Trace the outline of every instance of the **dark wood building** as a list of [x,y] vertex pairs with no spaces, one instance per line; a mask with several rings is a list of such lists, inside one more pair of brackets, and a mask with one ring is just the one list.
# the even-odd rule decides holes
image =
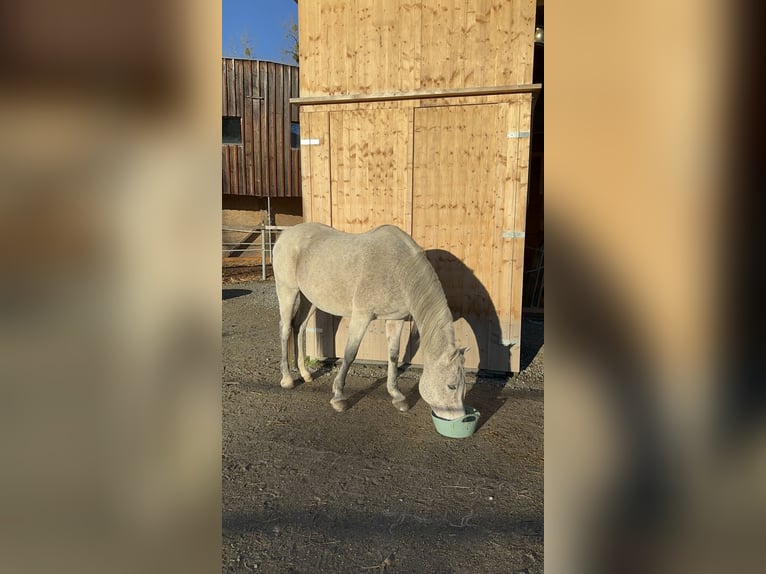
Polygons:
[[301,192],[299,114],[297,106],[290,104],[290,98],[299,96],[298,67],[271,62],[241,59],[222,58],[222,176],[222,193],[226,196],[245,196],[263,198],[300,198]]

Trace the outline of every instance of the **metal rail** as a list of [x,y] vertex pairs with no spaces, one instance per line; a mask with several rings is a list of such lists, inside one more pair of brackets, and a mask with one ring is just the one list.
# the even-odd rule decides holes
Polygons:
[[[243,240],[238,242],[222,242],[222,254],[242,253],[254,251],[260,251],[261,255],[261,261],[262,279],[266,280],[266,275],[267,259],[270,266],[272,264],[273,248],[279,233],[289,227],[263,224],[259,226],[251,228],[239,228],[222,226],[222,232],[228,232],[243,233],[247,234]],[[259,245],[254,245],[254,241],[247,241],[250,237],[258,234],[260,238]],[[247,247],[236,248],[241,245],[247,245]]]

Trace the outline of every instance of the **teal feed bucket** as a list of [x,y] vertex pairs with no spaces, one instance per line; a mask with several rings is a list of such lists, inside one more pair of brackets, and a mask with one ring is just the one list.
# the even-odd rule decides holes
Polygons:
[[469,406],[465,406],[465,415],[455,419],[444,419],[431,412],[432,419],[437,432],[442,435],[451,438],[466,438],[470,436],[475,432],[478,422],[480,416],[480,412],[474,408]]

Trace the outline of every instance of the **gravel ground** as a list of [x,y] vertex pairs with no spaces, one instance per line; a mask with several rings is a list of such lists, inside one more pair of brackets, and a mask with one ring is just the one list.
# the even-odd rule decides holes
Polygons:
[[409,368],[400,375],[400,387],[413,406],[406,414],[394,410],[385,388],[385,366],[354,364],[347,381],[350,410],[336,414],[329,404],[334,365],[320,365],[313,382],[286,391],[279,386],[278,311],[273,281],[246,280],[242,273],[223,287],[223,572],[471,572],[534,573],[543,571],[543,321],[525,319],[522,329],[522,372],[513,377],[470,375],[466,402],[482,411],[481,424],[472,438],[461,440],[443,438],[434,431],[429,408],[417,395],[418,368]]

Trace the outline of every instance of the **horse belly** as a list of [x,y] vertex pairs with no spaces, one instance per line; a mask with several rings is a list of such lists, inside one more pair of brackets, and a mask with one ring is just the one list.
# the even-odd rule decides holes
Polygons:
[[385,312],[378,314],[376,314],[376,318],[384,320],[403,320],[409,318],[410,314],[407,310],[397,310],[395,311]]
[[311,281],[299,281],[299,287],[304,296],[321,311],[336,316],[349,317],[356,312],[366,314],[375,318],[390,320],[403,319],[409,317],[409,312],[399,296],[394,295],[395,289],[387,289],[384,285],[378,284],[372,289],[366,288],[358,283],[339,281],[338,274],[326,271],[317,272],[313,276]]
[[365,244],[360,245],[353,236],[340,240],[326,240],[318,239],[305,246],[296,264],[296,276],[299,288],[305,297],[319,309],[332,315],[347,317],[357,313],[383,319],[402,319],[409,315],[400,287],[394,277],[391,262],[374,252],[364,254]]
[[327,270],[316,270],[308,276],[312,279],[301,281],[300,275],[298,281],[301,294],[320,310],[331,315],[347,317],[351,315],[353,300],[353,291],[351,287],[337,282]]

